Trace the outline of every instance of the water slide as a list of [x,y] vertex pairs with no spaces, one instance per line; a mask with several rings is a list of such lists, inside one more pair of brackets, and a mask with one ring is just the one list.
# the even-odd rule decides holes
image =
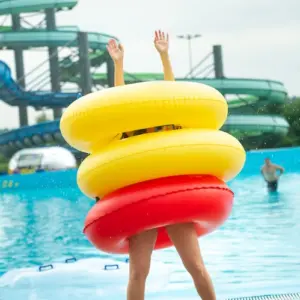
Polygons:
[[79,93],[72,93],[52,92],[30,91],[26,91],[13,79],[11,75],[11,71],[7,64],[0,60],[0,98],[9,105],[14,106],[24,103],[30,106],[35,107],[66,107],[79,97]]
[[[233,100],[228,98],[230,116],[222,129],[238,135],[260,136],[267,133],[279,135],[283,135],[287,133],[289,125],[283,118],[276,116],[252,116],[248,114],[255,113],[259,107],[267,103],[283,103],[288,93],[282,83],[269,80],[229,78],[215,79],[205,78],[177,78],[178,81],[191,81],[204,83],[217,89],[224,95],[236,95]],[[58,27],[55,31],[50,31],[43,28],[23,29],[15,32],[10,26],[1,26],[0,31],[0,49],[13,49],[17,47],[25,49],[44,47],[61,47],[78,48],[77,36],[79,28],[75,26]],[[27,91],[22,89],[12,77],[9,66],[4,62],[0,62],[0,99],[10,105],[19,105],[23,103],[29,106],[38,107],[66,107],[77,98],[78,93],[57,93],[37,91]],[[52,142],[65,145],[58,126],[59,120],[20,128],[0,135],[0,152],[8,155],[14,151],[26,147],[37,146]],[[2,0],[0,4],[0,15],[41,12],[46,9],[65,10],[74,8],[78,0],[19,0]],[[101,33],[90,32],[88,38],[90,51],[89,56],[91,67],[96,68],[101,66],[107,59],[106,45],[108,40],[114,36]],[[62,82],[78,83],[80,70],[78,56],[71,55],[61,60],[59,64]],[[135,73],[133,74],[126,74],[125,79],[126,83],[132,83],[153,80],[163,80],[163,74],[143,73]],[[92,73],[93,84],[104,86],[107,81],[107,75],[103,73]]]
[[[228,101],[229,107],[231,113],[222,129],[236,135],[260,136],[263,134],[283,135],[287,133],[289,125],[283,117],[273,116],[257,116],[232,114],[239,109],[245,109],[244,106],[250,106],[261,105],[267,101],[278,102],[283,102],[286,96],[286,92],[282,84],[278,82],[264,80],[248,79],[191,79],[194,81],[204,83],[214,87],[226,95],[234,93],[251,96]],[[21,128],[4,133],[0,135],[0,152],[4,153],[8,155],[13,151],[27,147],[41,146],[47,143],[59,144],[65,146],[65,142],[59,130],[59,120],[47,122]],[[77,98],[78,94],[58,93],[47,93],[43,94],[40,92],[35,93],[23,91],[15,81],[11,77],[9,67],[0,61],[0,82],[2,82],[2,86],[0,86],[0,98],[8,103],[12,103],[16,99],[24,99],[29,105],[36,106],[54,106],[54,104],[61,107],[65,107]],[[149,80],[161,80],[161,74],[154,74],[153,77],[148,76]],[[134,77],[145,81],[145,74],[133,74]],[[2,70],[6,70],[6,76],[3,76]],[[126,78],[129,83],[132,77]],[[51,95],[56,95],[58,96],[51,99]],[[23,97],[16,98],[19,94]],[[177,80],[186,80],[178,78]]]

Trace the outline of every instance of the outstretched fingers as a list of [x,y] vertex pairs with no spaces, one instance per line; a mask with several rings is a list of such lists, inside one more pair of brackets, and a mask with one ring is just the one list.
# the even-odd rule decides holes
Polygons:
[[164,32],[160,30],[156,30],[155,32],[155,36],[154,41],[162,40],[164,41],[168,41],[169,39],[169,35]]
[[123,45],[120,43],[118,46],[119,50],[123,52],[124,50]]
[[106,46],[107,49],[110,54],[111,54],[111,53],[114,48],[114,40],[110,39],[112,40],[109,40],[108,44]]
[[159,40],[159,34],[157,30],[155,31],[154,42],[155,42]]
[[116,41],[114,39],[110,39],[108,43],[107,48],[108,48],[112,50],[116,49],[118,47]]
[[108,52],[113,60],[118,60],[122,58],[124,52],[123,45],[119,43],[116,42],[116,40],[112,39],[110,40],[109,40],[107,45],[106,46]]

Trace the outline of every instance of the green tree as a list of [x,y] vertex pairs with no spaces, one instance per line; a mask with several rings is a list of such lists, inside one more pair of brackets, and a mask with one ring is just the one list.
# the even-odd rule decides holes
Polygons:
[[[5,173],[7,172],[8,164],[8,160],[0,151],[0,173]],[[0,134],[4,133],[8,131],[9,131],[9,130],[5,128],[6,129],[0,129]]]
[[37,116],[36,119],[36,123],[42,123],[50,120],[47,116],[45,112],[43,112]]
[[[300,98],[289,99],[285,104],[270,104],[263,106],[258,110],[258,114],[280,115],[285,118],[288,122],[290,126],[289,133],[285,136],[278,140],[273,143],[273,147],[281,147],[300,146]],[[271,145],[267,142],[267,146]]]
[[8,169],[8,160],[7,158],[3,156],[4,155],[0,153],[0,173],[6,173]]
[[272,115],[282,115],[283,110],[284,106],[284,104],[274,103],[269,103],[266,105],[264,105],[258,108],[257,113],[261,115],[261,114],[263,115],[267,114]]
[[295,98],[284,105],[282,110],[282,114],[290,124],[290,129],[288,134],[283,140],[283,146],[296,146],[300,145],[300,98]]

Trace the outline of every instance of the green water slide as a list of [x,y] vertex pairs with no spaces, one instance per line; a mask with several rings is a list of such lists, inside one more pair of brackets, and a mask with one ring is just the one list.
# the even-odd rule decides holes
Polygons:
[[[80,30],[77,26],[60,26],[54,31],[50,31],[45,28],[23,28],[18,31],[14,31],[11,26],[0,26],[0,48],[5,49],[12,49],[16,47],[27,49],[43,47],[78,47],[77,34]],[[9,15],[34,12],[41,12],[47,9],[55,9],[56,11],[73,9],[77,4],[77,0],[2,0],[0,3],[0,15]],[[106,53],[106,45],[109,39],[113,38],[117,40],[114,36],[103,33],[95,32],[88,32],[88,39],[89,45],[91,52],[90,54],[91,66],[99,66],[105,61]],[[71,75],[79,72],[77,60],[73,61],[67,57],[61,61],[61,65],[63,78],[67,76],[63,73],[67,72]]]
[[60,1],[54,0],[2,0],[0,3],[0,15],[7,15],[24,13],[37,12],[50,8],[53,8],[57,10],[63,10],[70,9],[74,8],[77,4],[78,0],[58,0]]
[[[51,46],[60,47],[77,47],[78,45],[76,38],[79,31],[78,26],[70,26],[58,27],[56,31],[48,31],[45,29],[23,29],[22,32],[14,32],[11,26],[0,26],[0,48],[4,48],[9,49],[17,46],[26,49],[41,47],[47,47]],[[106,48],[107,41],[112,37],[116,39],[117,38],[106,34],[94,33],[89,33],[88,37],[91,49],[89,56],[91,67],[99,67],[106,62],[108,55]],[[60,60],[60,64],[61,74],[60,74],[62,82],[76,82],[78,78],[80,68],[79,67],[79,59],[78,55],[69,55]]]
[[[25,49],[44,47],[78,47],[77,34],[79,32],[79,28],[75,26],[68,26],[64,27],[58,27],[56,31],[49,31],[43,28],[25,29],[18,31],[9,30],[8,26],[0,28],[0,48],[11,49],[18,47]],[[93,32],[89,32],[88,37],[89,45],[92,50],[105,50],[108,40],[112,38],[116,38],[110,35],[102,33]]]
[[[239,108],[249,106],[256,108],[268,102],[283,102],[287,96],[287,92],[282,83],[276,81],[255,79],[243,79],[227,78],[223,79],[183,78],[177,78],[178,81],[186,81],[184,80],[199,82],[210,85],[217,89],[225,95],[237,95],[237,97],[229,99],[229,105],[230,109],[240,112]],[[45,29],[24,29],[20,31],[13,31],[11,27],[0,27],[0,48],[8,48],[20,47],[26,49],[38,47],[49,47],[53,46],[58,47],[78,47],[77,34],[80,29],[76,26],[70,26],[58,27],[56,31],[48,31]],[[26,12],[36,12],[51,8],[58,10],[72,9],[76,6],[77,0],[7,0],[0,2],[0,15],[21,13]],[[88,34],[89,47],[91,51],[89,55],[92,67],[99,67],[107,60],[106,43],[114,36],[102,33],[92,32]],[[62,81],[79,83],[79,58],[70,56],[63,59],[60,63]],[[144,81],[163,80],[163,74],[159,73],[134,73],[125,75],[125,79],[126,83],[132,83]],[[107,81],[107,75],[100,73],[92,74],[93,83],[104,86]]]
[[[256,105],[260,106],[268,102],[277,103],[282,103],[286,100],[287,94],[287,90],[281,82],[269,80],[257,79],[229,78],[215,79],[217,78],[176,78],[177,81],[184,81],[197,82],[209,85],[215,88],[225,95],[231,95],[235,96],[228,100],[229,108],[232,110],[238,109],[245,106],[252,106],[254,109]],[[163,74],[159,73],[134,73],[130,74],[125,74],[125,83],[133,83],[145,81],[159,80],[163,80]],[[93,81],[98,84],[103,85],[106,80],[106,74],[103,73],[93,74]],[[75,77],[75,81],[79,80],[79,77]]]
[[[78,32],[81,30],[76,26],[57,26],[55,30],[48,30],[42,27],[34,28],[21,28],[19,31],[13,30],[12,26],[0,26],[0,49],[13,49],[17,48],[27,50],[44,47],[59,47],[78,48]],[[46,9],[54,9],[56,12],[62,10],[68,10],[74,8],[77,4],[77,0],[45,0],[41,1],[37,0],[2,0],[0,3],[0,15],[14,14],[25,15],[22,13],[39,12],[46,13]],[[89,54],[91,67],[98,67],[107,61],[108,57],[106,46],[109,39],[113,38],[119,40],[115,37],[104,33],[94,32],[88,32]],[[72,78],[78,76],[80,69],[79,65],[78,50],[76,55],[72,54],[60,60],[60,80],[63,82],[73,82]]]

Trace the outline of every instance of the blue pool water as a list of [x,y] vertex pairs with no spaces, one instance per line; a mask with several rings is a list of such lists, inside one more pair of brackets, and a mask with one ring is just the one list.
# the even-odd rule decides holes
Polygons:
[[[235,193],[235,205],[230,218],[222,227],[213,233],[200,239],[203,255],[217,291],[218,295],[233,297],[244,294],[251,295],[268,293],[299,292],[300,286],[300,172],[297,158],[300,151],[298,148],[293,157],[291,153],[275,154],[275,161],[285,166],[289,172],[281,178],[278,194],[268,194],[264,183],[259,174],[259,159],[267,154],[250,156],[243,173],[229,185]],[[116,261],[124,260],[124,256],[111,256],[104,253],[100,253],[89,244],[82,232],[83,222],[86,214],[94,202],[81,194],[78,189],[70,188],[35,190],[20,190],[16,193],[0,193],[0,275],[11,269],[37,266],[43,264],[61,261],[69,257],[83,258],[94,257],[110,258]],[[153,254],[154,259],[168,264],[173,269],[168,290],[149,294],[149,299],[197,299],[190,277],[185,271],[176,252],[172,248],[158,251]],[[91,294],[90,299],[102,290],[113,299],[124,299],[124,293],[116,294],[111,288],[109,292],[103,287],[90,286],[87,279],[86,288]],[[13,299],[6,295],[2,299],[0,289],[0,300]],[[59,300],[59,296],[54,297]]]

